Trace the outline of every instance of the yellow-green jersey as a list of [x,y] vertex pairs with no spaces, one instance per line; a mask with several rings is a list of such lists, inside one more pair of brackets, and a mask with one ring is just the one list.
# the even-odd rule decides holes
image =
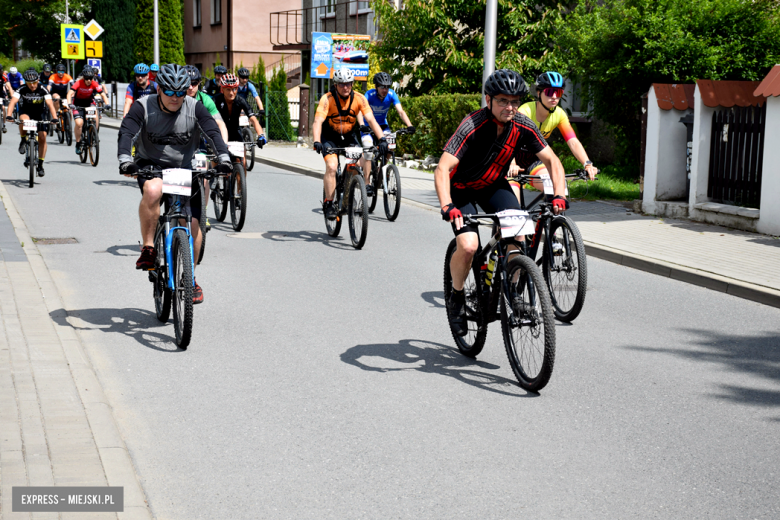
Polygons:
[[559,105],[541,124],[536,117],[536,101],[531,101],[521,106],[518,111],[528,117],[534,122],[541,132],[545,139],[549,139],[555,127],[559,129],[565,141],[568,141],[576,136],[570,123],[566,113]]

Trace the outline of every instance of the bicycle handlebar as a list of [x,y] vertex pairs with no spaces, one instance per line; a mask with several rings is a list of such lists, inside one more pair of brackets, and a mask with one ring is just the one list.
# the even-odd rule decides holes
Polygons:
[[[159,175],[162,176],[162,170],[158,169],[150,168],[144,168],[133,174],[138,177],[149,179],[154,178]],[[209,169],[204,171],[202,170],[191,170],[193,178],[198,177],[210,178],[221,175],[216,169]]]

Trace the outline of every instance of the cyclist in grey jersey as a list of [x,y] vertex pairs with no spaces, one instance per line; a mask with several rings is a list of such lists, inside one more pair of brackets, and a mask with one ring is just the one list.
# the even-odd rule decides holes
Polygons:
[[[216,122],[204,106],[193,98],[186,95],[190,82],[190,77],[182,66],[170,64],[162,66],[158,78],[157,94],[145,97],[133,103],[119,130],[118,147],[118,157],[121,175],[133,176],[142,168],[153,166],[160,168],[192,168],[194,156],[199,146],[201,133],[207,138],[218,155],[217,171],[228,174],[232,169],[227,147],[221,136]],[[157,253],[154,249],[154,234],[160,213],[160,202],[162,198],[162,178],[139,179],[138,183],[143,195],[139,210],[143,243],[142,253],[136,264],[136,269],[147,270],[153,269]],[[197,186],[193,186],[193,192],[190,201],[193,219],[192,232],[195,251],[200,251],[201,238],[198,222],[201,217],[200,198]],[[194,303],[200,303],[204,300],[202,290],[196,281],[193,297]],[[136,147],[135,159],[130,155],[133,143]]]

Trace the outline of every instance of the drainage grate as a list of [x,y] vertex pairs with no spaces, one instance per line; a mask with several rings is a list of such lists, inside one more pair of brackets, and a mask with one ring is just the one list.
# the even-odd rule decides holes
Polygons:
[[37,244],[47,245],[66,244],[73,244],[78,243],[76,239],[72,237],[60,238],[39,238],[33,237],[33,242]]

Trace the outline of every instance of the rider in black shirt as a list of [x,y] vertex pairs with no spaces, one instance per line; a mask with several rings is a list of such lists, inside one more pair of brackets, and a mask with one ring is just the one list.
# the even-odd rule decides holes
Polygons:
[[237,77],[232,74],[227,74],[222,77],[221,88],[222,92],[214,97],[214,102],[223,119],[227,128],[229,141],[243,141],[240,125],[240,117],[242,113],[249,118],[258,136],[256,143],[260,149],[267,142],[265,137],[258,121],[248,104],[242,97],[237,95],[239,82]]
[[228,73],[226,67],[219,65],[214,68],[214,72],[215,78],[207,81],[204,89],[205,93],[213,99],[216,95],[220,93],[222,76]]
[[[47,150],[46,137],[49,126],[46,116],[47,108],[50,115],[49,120],[56,124],[57,119],[51,96],[47,90],[41,86],[38,73],[33,69],[25,72],[23,76],[26,83],[15,91],[8,105],[6,118],[10,121],[14,121],[13,114],[15,106],[20,100],[19,119],[39,121],[38,129],[39,159],[37,170],[38,176],[43,177],[44,173],[43,164]],[[21,139],[19,147],[19,154],[25,154],[25,138],[26,133],[23,129],[23,122],[19,126]],[[25,166],[29,165],[25,161]]]

